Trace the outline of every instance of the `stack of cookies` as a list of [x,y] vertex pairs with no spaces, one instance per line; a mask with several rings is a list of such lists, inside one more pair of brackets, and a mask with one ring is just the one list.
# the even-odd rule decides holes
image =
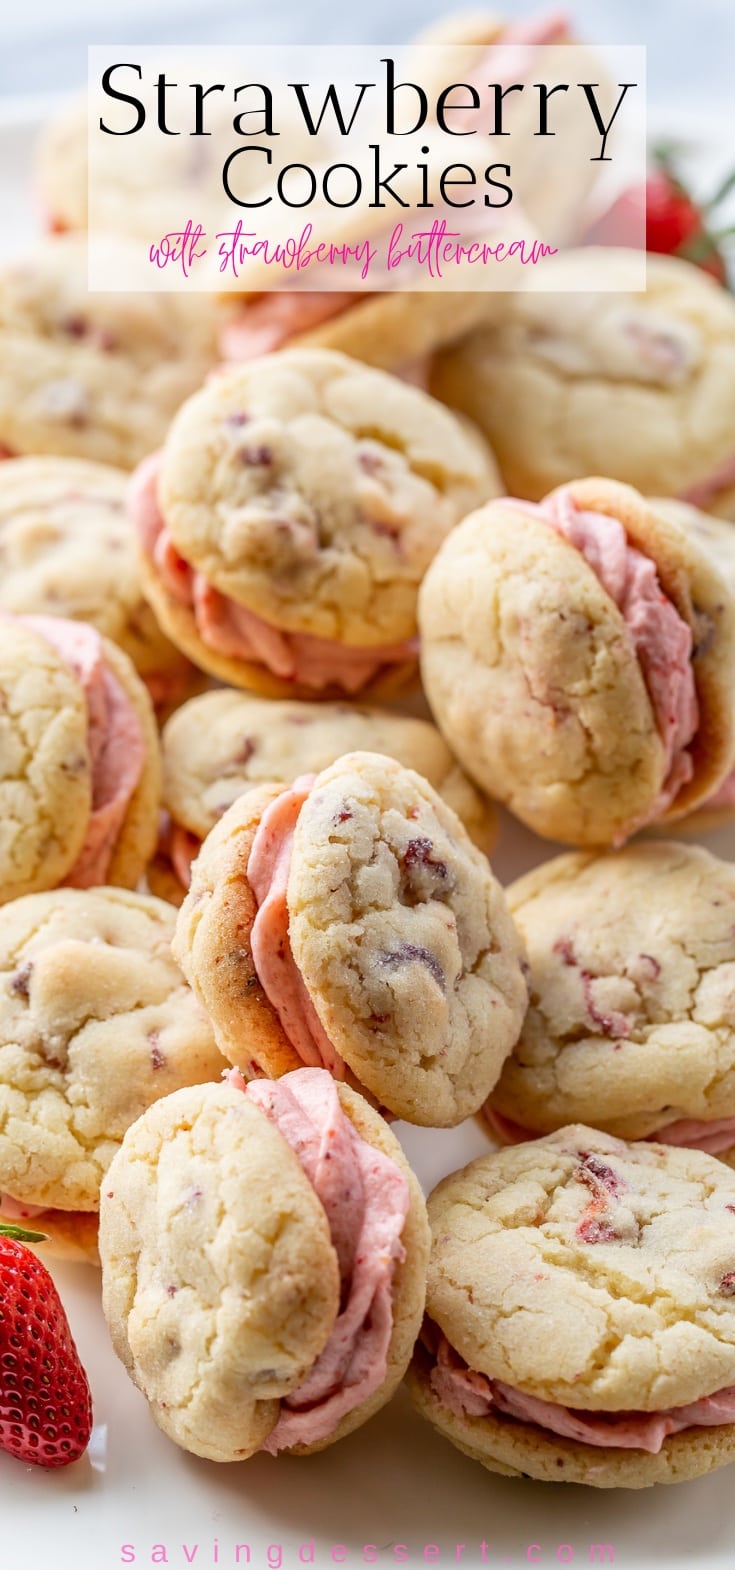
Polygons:
[[[46,1232],[45,1250],[101,1265],[101,1295],[113,1345],[162,1431],[190,1453],[220,1461],[324,1449],[373,1416],[406,1376],[418,1411],[468,1456],[501,1475],[631,1488],[694,1477],[735,1458],[735,871],[695,839],[735,815],[735,476],[728,412],[735,394],[735,304],[689,263],[654,259],[647,293],[468,296],[466,308],[429,295],[222,304],[198,295],[87,295],[78,127],[72,117],[46,143],[42,173],[59,233],[0,276],[0,1211]],[[487,1136],[487,1154],[444,1179],[426,1202],[392,1123],[462,1132],[471,1117]],[[487,859],[521,838],[532,870],[503,890]],[[61,147],[70,179],[55,186]]]

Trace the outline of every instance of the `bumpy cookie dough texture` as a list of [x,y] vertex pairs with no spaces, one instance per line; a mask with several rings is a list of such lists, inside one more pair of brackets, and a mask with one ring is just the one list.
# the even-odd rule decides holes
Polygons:
[[183,684],[191,668],[157,626],[153,612],[143,598],[134,544],[124,508],[129,475],[113,467],[70,458],[28,457],[4,462],[0,467],[0,609],[16,614],[54,615],[85,621],[123,648],[143,678],[166,677]]
[[[547,523],[515,502],[500,500],[469,516],[449,537],[426,575],[419,599],[422,675],[434,716],[450,746],[473,779],[540,834],[578,845],[606,845],[626,836],[648,815],[664,783],[665,755],[639,661],[623,617],[585,558]],[[663,590],[692,630],[692,662],[699,708],[699,725],[690,749],[695,767],[691,781],[680,790],[667,816],[681,816],[715,790],[729,768],[733,744],[733,660],[735,648],[732,595],[702,546],[654,511],[629,487],[597,478],[574,482],[567,490],[578,507],[620,519],[631,544],[654,561]]]
[[611,856],[567,855],[552,860],[509,887],[508,902],[527,946],[531,1000],[519,1041],[491,1096],[492,1106],[523,1126],[543,1133],[575,1120],[591,1122],[623,1138],[642,1138],[681,1118],[711,1120],[735,1115],[735,868],[700,847],[672,843],[638,844]]
[[[456,816],[422,778],[388,758],[353,752],[319,775],[297,821],[288,884],[289,936],[295,960],[325,1032],[353,1075],[352,1082],[396,1115],[429,1126],[454,1125],[479,1108],[519,1033],[527,999],[522,950],[500,887]],[[274,785],[249,792],[232,807],[209,836],[193,868],[191,888],[178,918],[175,945],[178,960],[211,1016],[222,1050],[246,1072],[254,1072],[253,1059],[274,1076],[301,1065],[255,973],[249,937],[257,906],[245,872],[259,818],[280,789]]]
[[344,753],[360,749],[388,755],[421,773],[461,818],[475,842],[487,851],[495,840],[495,815],[491,804],[477,792],[458,765],[437,729],[425,721],[373,708],[344,705],[266,700],[231,690],[207,693],[182,706],[168,721],[163,734],[164,801],[174,820],[202,839],[240,794],[258,784],[281,780],[288,784],[301,774],[321,771]]
[[[479,329],[437,359],[431,390],[475,419],[492,443],[510,493],[538,500],[551,488],[588,472],[609,475],[650,494],[679,495],[707,480],[734,459],[733,412],[735,405],[735,306],[727,292],[690,263],[666,257],[648,256],[646,293],[588,293],[594,263],[581,252],[559,259],[556,272],[577,285],[569,292],[542,293],[531,290],[512,296],[505,320],[485,331]],[[621,276],[628,254],[620,253]]]
[[[545,1139],[482,1158],[442,1182],[428,1200],[433,1240],[426,1309],[464,1360],[476,1370],[544,1400],[587,1411],[656,1411],[687,1404],[735,1383],[735,1319],[731,1271],[735,1252],[735,1178],[722,1163],[699,1152],[646,1145],[629,1146],[591,1128],[569,1127]],[[659,1455],[582,1445],[510,1418],[458,1418],[439,1405],[426,1383],[426,1365],[418,1354],[410,1383],[421,1410],[450,1438],[493,1471],[554,1481],[586,1482],[598,1487],[636,1487],[694,1477],[734,1458],[735,1425],[689,1430],[667,1438]]]
[[39,887],[47,887],[63,880],[81,851],[91,806],[91,767],[87,742],[88,728],[87,706],[82,688],[56,651],[34,631],[0,618],[0,901],[7,901]]
[[207,1019],[170,955],[175,911],[150,896],[111,889],[87,891],[63,890],[29,896],[0,910],[0,1188],[22,1202],[73,1211],[98,1209],[100,1182],[127,1128],[149,1104],[180,1086],[216,1078],[223,1065]]
[[[261,1446],[277,1421],[280,1398],[296,1388],[325,1345],[339,1309],[339,1272],[324,1210],[288,1143],[241,1091],[227,1084],[180,1092],[155,1105],[129,1132],[104,1184],[101,1209],[100,1248],[103,1264],[103,1303],[116,1352],[148,1399],[156,1423],[181,1446],[214,1460],[227,1461],[248,1457]],[[349,1432],[385,1403],[402,1378],[421,1319],[429,1232],[420,1191],[394,1137],[362,1101],[342,1085],[341,1104],[361,1134],[398,1162],[411,1187],[411,1205],[402,1236],[407,1257],[394,1276],[394,1324],[385,1383],[368,1401],[346,1416],[322,1447]]]
[[416,594],[421,578],[445,535],[471,507],[499,491],[493,460],[483,441],[431,398],[399,380],[326,350],[285,350],[228,371],[188,402],[175,419],[165,446],[159,486],[160,506],[176,547],[218,589],[280,628],[369,647],[411,639],[416,631]]
[[214,304],[203,296],[178,293],[88,294],[86,243],[81,237],[65,236],[46,240],[24,259],[6,263],[0,271],[0,442],[16,454],[54,454],[80,457],[129,469],[160,444],[177,407],[200,384],[215,362]]

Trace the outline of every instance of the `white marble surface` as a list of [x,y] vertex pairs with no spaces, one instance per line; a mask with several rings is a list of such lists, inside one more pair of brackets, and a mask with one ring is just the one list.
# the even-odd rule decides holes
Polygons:
[[[85,80],[87,43],[106,43],[254,41],[271,42],[293,39],[309,42],[401,41],[432,17],[452,9],[452,0],[375,0],[367,7],[341,0],[187,0],[108,0],[104,7],[96,0],[0,0],[0,94],[34,94],[77,87]],[[653,113],[674,124],[680,110],[690,122],[692,111],[729,113],[735,159],[735,110],[731,88],[735,63],[735,0],[570,0],[568,8],[590,41],[646,44],[649,49],[649,100]],[[494,0],[505,15],[522,16],[554,4],[554,0]],[[455,9],[477,9],[483,0],[455,0]]]

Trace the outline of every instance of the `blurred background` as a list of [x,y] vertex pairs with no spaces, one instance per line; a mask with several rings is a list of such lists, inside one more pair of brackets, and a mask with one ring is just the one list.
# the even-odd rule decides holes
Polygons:
[[[28,0],[23,5],[4,0],[1,9],[0,96],[58,93],[81,86],[86,78],[87,43],[232,42],[399,42],[434,18],[451,10],[479,10],[478,0],[467,0],[465,6],[434,0],[373,0],[370,6],[345,5],[343,0],[205,0],[110,0],[102,7],[99,0]],[[496,8],[513,19],[550,9],[568,11],[576,20],[579,32],[591,41],[645,44],[649,49],[649,104],[654,121],[673,125],[679,115],[688,130],[694,114],[709,122],[727,115],[735,148],[735,108],[732,85],[735,62],[735,0],[579,0],[567,6],[541,0],[503,0]]]

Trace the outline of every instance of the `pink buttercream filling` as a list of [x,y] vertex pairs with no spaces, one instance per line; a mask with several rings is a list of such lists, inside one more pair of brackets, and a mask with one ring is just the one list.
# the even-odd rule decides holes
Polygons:
[[294,958],[290,942],[287,887],[296,821],[316,777],[312,774],[301,776],[266,808],[257,827],[248,859],[246,874],[258,907],[251,933],[251,945],[255,969],[266,996],[276,1012],[284,1031],[302,1062],[312,1067],[326,1068],[335,1079],[345,1079],[346,1067],[323,1027]]
[[339,1266],[341,1285],[341,1307],[325,1347],[299,1386],[282,1400],[278,1421],[262,1448],[272,1454],[295,1445],[314,1444],[328,1437],[346,1414],[369,1399],[385,1380],[393,1322],[392,1294],[394,1266],[406,1258],[401,1236],[409,1209],[410,1195],[407,1180],[393,1161],[362,1138],[341,1107],[335,1083],[321,1071],[309,1068],[292,1072],[275,1082],[260,1080],[245,1085],[237,1070],[224,1076],[245,1091],[289,1143],[324,1208]]
[[160,455],[155,453],[143,461],[134,474],[129,495],[130,513],[143,550],[153,563],[168,594],[192,611],[199,636],[208,648],[227,657],[260,664],[284,681],[294,681],[317,691],[334,684],[351,694],[359,691],[386,667],[416,662],[418,643],[415,638],[397,644],[368,647],[344,644],[305,633],[284,632],[220,592],[177,551],[158,507],[157,490]]
[[716,498],[720,491],[727,489],[735,485],[735,453],[709,476],[683,493],[681,499],[695,506],[705,508]]
[[[665,1125],[646,1136],[647,1141],[665,1144],[697,1148],[711,1154],[717,1154],[735,1145],[735,1116],[707,1121],[691,1118],[677,1120]],[[523,1143],[542,1137],[541,1131],[530,1129],[516,1123],[487,1104],[482,1108],[482,1115],[492,1134],[505,1146]]]
[[326,291],[320,292],[276,291],[245,302],[238,313],[224,323],[220,336],[220,350],[225,359],[239,362],[251,359],[280,348],[296,335],[304,333],[341,314],[367,295]]
[[571,493],[562,489],[536,509],[554,529],[580,551],[623,616],[638,659],[664,749],[665,769],[663,785],[652,807],[617,839],[620,844],[631,832],[662,816],[692,777],[694,765],[689,749],[699,724],[699,710],[691,658],[693,642],[691,629],[661,588],[654,563],[629,543],[621,521],[576,507]]
[[92,769],[92,805],[84,842],[77,860],[64,881],[67,886],[85,888],[105,883],[115,844],[125,819],[131,799],[139,782],[145,759],[144,740],[135,710],[119,682],[105,662],[100,634],[88,625],[57,618],[26,616],[19,619],[51,644],[79,681],[85,693],[88,711],[88,744]]
[[42,1214],[49,1207],[30,1204],[16,1200],[6,1193],[0,1193],[0,1217],[6,1220],[13,1221],[34,1218]]
[[431,1388],[439,1404],[459,1417],[481,1418],[501,1414],[533,1425],[547,1432],[596,1447],[636,1449],[657,1455],[668,1436],[693,1427],[711,1427],[735,1422],[735,1384],[690,1404],[658,1412],[596,1412],[572,1409],[540,1399],[470,1369],[434,1325],[429,1322],[422,1333],[422,1343],[436,1360],[430,1375]]

